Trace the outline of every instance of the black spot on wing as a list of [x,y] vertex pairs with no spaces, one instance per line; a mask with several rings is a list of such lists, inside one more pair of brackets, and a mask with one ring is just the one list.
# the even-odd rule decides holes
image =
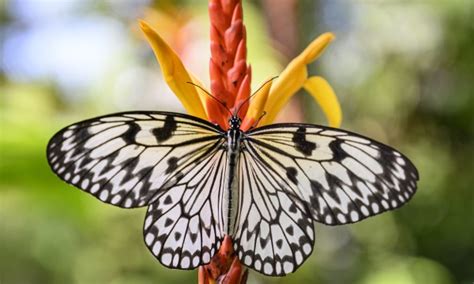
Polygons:
[[344,158],[348,157],[348,154],[342,149],[341,145],[343,142],[343,140],[337,139],[335,139],[329,143],[329,147],[331,150],[334,157],[334,160],[338,161],[342,161]]
[[169,115],[165,117],[165,119],[163,127],[153,129],[152,132],[153,134],[156,138],[158,143],[163,142],[167,140],[172,136],[173,132],[177,129],[177,125],[175,120],[174,120],[173,116]]
[[177,169],[178,165],[178,158],[174,157],[172,157],[167,160],[168,167],[165,172],[167,174],[171,173],[172,172]]
[[172,203],[172,200],[170,196],[169,195],[165,198],[164,203],[164,205],[168,205]]
[[190,237],[193,244],[196,243],[196,242],[198,235],[197,233],[190,233]]
[[293,213],[297,213],[297,208],[295,204],[296,203],[292,203],[289,208],[289,212]]
[[287,167],[286,169],[286,173],[287,177],[292,183],[296,185],[298,184],[297,178],[297,171],[295,167]]
[[306,140],[306,128],[301,126],[297,130],[293,135],[292,141],[296,144],[295,145],[296,150],[300,152],[306,156],[310,156],[312,153],[312,151],[316,149],[316,143],[312,142]]
[[122,139],[128,144],[135,144],[136,142],[136,136],[137,134],[140,130],[141,129],[139,125],[134,122],[131,122],[128,124],[129,128],[122,136]]
[[165,227],[167,227],[174,223],[172,219],[171,218],[167,218],[165,221]]
[[260,238],[260,246],[263,248],[265,248],[270,239],[268,235],[266,238]]

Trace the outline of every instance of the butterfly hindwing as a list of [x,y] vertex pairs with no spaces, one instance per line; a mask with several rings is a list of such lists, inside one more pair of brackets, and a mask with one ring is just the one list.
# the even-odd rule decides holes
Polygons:
[[162,193],[149,207],[145,220],[144,231],[145,243],[156,258],[164,265],[168,267],[184,269],[191,269],[207,263],[219,248],[224,236],[224,230],[227,220],[223,214],[226,204],[223,197],[225,188],[225,170],[227,159],[226,153],[219,142],[215,149],[211,149],[197,161],[182,169],[187,173],[178,183],[170,188],[161,188]]
[[[232,236],[234,241],[234,248],[242,263],[266,275],[281,276],[295,271],[312,252],[315,236],[312,217],[306,205],[296,193],[292,191],[286,179],[278,174],[264,159],[255,158],[254,153],[243,148],[240,159],[240,176],[238,209],[236,227]],[[249,146],[244,142],[245,147]]]
[[329,225],[335,225],[356,222],[368,217],[399,207],[410,199],[416,191],[416,183],[418,179],[418,172],[411,162],[403,155],[390,147],[357,134],[342,130],[307,124],[275,124],[255,129],[247,133],[246,147],[256,159],[265,160],[281,179],[287,180],[292,193],[296,193],[306,204],[314,220]]

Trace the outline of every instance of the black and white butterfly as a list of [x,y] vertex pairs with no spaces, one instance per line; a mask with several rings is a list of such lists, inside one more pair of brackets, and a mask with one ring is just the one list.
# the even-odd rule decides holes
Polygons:
[[230,127],[227,131],[202,119],[178,113],[145,111],[112,114],[83,121],[69,126],[58,132],[50,141],[47,148],[47,158],[52,169],[63,180],[89,193],[104,202],[126,208],[148,207],[144,225],[144,237],[147,247],[162,264],[170,268],[192,269],[209,262],[218,249],[226,234],[232,237],[235,251],[243,264],[263,274],[277,276],[294,272],[311,254],[315,240],[314,221],[330,225],[348,224],[399,207],[408,201],[415,193],[418,176],[416,168],[405,156],[388,146],[351,132],[317,125],[288,123],[270,125],[252,129],[246,132],[240,130],[240,119],[234,116],[229,121]]

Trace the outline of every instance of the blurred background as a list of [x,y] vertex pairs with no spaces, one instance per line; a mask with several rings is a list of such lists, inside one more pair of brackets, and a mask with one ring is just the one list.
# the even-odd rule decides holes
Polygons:
[[[421,178],[418,192],[410,203],[395,212],[386,213],[356,224],[338,227],[316,224],[317,238],[313,254],[297,272],[284,278],[269,278],[250,271],[248,283],[472,283],[474,279],[474,144],[474,0],[350,0],[286,1],[244,1],[244,16],[248,34],[248,52],[253,71],[253,87],[257,86],[266,78],[277,75],[291,58],[296,55],[315,37],[325,31],[333,31],[337,37],[318,61],[311,65],[310,74],[324,76],[332,85],[341,101],[344,116],[343,127],[390,144],[408,155],[418,167]],[[197,271],[169,270],[160,265],[148,251],[142,239],[142,225],[145,209],[126,210],[108,206],[60,181],[49,169],[45,155],[46,142],[56,131],[70,123],[106,113],[129,110],[153,110],[184,111],[163,80],[158,64],[138,28],[137,17],[151,22],[180,55],[186,66],[208,83],[209,27],[206,1],[92,0],[0,0],[0,283],[197,283]],[[311,98],[303,93],[297,95],[279,120],[295,121],[303,118],[313,123],[326,124],[325,118]]]

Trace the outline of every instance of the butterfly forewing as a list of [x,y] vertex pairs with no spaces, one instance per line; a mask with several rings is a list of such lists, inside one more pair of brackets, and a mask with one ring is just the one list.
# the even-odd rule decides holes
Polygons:
[[418,178],[418,172],[411,162],[404,156],[394,149],[365,137],[342,130],[306,124],[275,124],[253,130],[247,133],[246,148],[253,153],[254,158],[268,162],[272,170],[289,182],[288,191],[292,194],[297,194],[299,198],[305,202],[314,220],[325,224],[334,225],[356,222],[373,215],[389,210],[397,208],[409,200],[416,191],[416,182]]
[[50,140],[47,150],[48,161],[53,170],[60,178],[73,185],[80,188],[105,202],[115,205],[128,208],[148,205],[161,187],[168,186],[174,183],[186,173],[179,170],[198,159],[203,153],[214,145],[222,136],[217,128],[205,121],[176,114],[147,112],[134,112],[115,114],[84,121],[65,128],[59,132]]

